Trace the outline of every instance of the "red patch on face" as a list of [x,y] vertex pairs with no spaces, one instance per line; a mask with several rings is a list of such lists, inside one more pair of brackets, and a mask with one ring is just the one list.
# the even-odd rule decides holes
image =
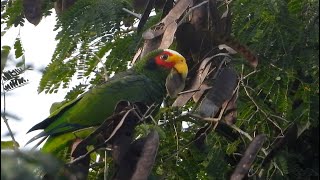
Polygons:
[[173,68],[175,64],[176,63],[171,62],[167,62],[163,59],[161,59],[161,56],[165,55],[172,56],[172,53],[165,51],[164,52],[157,56],[156,55],[155,61],[157,65],[162,66],[166,68]]

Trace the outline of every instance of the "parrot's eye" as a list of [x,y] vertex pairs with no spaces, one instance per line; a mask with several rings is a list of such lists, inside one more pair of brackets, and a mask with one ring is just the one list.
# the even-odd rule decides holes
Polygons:
[[166,54],[164,54],[160,56],[160,59],[165,60],[167,60],[169,56]]

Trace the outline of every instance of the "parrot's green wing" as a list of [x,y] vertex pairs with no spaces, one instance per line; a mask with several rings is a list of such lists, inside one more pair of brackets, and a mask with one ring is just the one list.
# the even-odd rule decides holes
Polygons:
[[55,111],[46,119],[33,127],[30,131],[38,129],[45,129],[40,134],[30,140],[28,143],[41,137],[48,136],[53,136],[73,131],[84,128],[101,124],[106,118],[113,114],[114,109],[117,103],[122,100],[133,102],[142,102],[150,106],[153,102],[161,103],[166,91],[164,85],[156,81],[151,80],[146,76],[142,74],[137,74],[133,71],[129,71],[124,74],[123,73],[118,76],[116,76],[106,83],[102,85],[95,87],[75,100],[67,104]]
[[[52,112],[49,117],[44,120],[41,122],[32,127],[27,133],[31,132],[32,131],[40,129],[44,129],[54,121],[61,115],[70,108],[74,105],[80,100],[82,99],[82,98],[86,93],[78,97],[73,100],[66,103]],[[107,83],[111,83],[116,80],[134,73],[131,71],[127,71],[129,72],[123,72],[118,74],[115,78],[111,78]]]

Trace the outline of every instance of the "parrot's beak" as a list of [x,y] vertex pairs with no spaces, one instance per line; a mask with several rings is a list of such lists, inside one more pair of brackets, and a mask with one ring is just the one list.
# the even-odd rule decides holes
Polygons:
[[185,82],[188,72],[188,67],[186,61],[186,59],[181,55],[177,53],[173,53],[168,59],[167,62],[173,63],[174,64],[173,68],[170,73],[166,80],[166,85],[167,91],[171,98],[172,97],[176,97],[180,91],[181,92],[184,88],[185,86]]
[[184,80],[187,76],[188,72],[188,67],[186,61],[186,60],[182,55],[178,54],[175,54],[171,55],[167,61],[168,62],[170,62],[174,64],[174,68],[182,77]]

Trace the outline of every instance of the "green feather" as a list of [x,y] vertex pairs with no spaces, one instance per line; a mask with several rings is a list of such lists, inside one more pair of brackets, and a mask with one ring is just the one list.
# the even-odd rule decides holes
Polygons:
[[[92,127],[88,127],[90,128],[86,128],[72,132],[70,132],[56,136],[50,136],[44,145],[40,150],[44,153],[48,153],[55,154],[57,158],[67,161],[70,157],[70,155],[68,155],[71,151],[71,146],[73,141],[79,138],[83,139],[92,133],[96,128]],[[93,144],[96,142],[92,142],[89,144]]]

